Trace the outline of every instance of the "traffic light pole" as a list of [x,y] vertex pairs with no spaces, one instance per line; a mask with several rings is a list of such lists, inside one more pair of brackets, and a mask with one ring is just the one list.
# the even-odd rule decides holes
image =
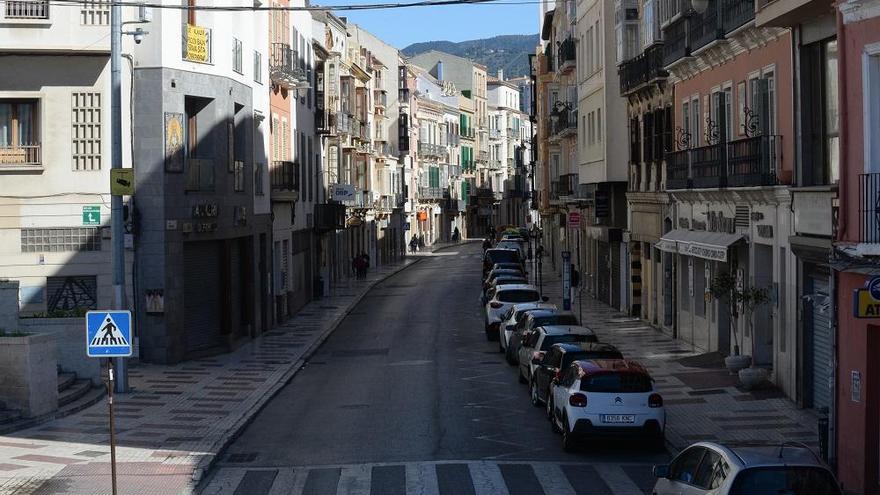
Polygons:
[[[111,169],[122,168],[122,158],[121,71],[122,8],[118,3],[114,3],[111,7],[111,139],[112,146],[111,161]],[[111,195],[111,233],[112,253],[111,257],[113,277],[114,299],[114,308],[122,310],[127,309],[125,294],[125,264],[123,216],[123,203],[121,195]],[[125,358],[113,358],[116,375],[111,383],[115,383],[116,393],[125,393],[128,389],[127,363]]]

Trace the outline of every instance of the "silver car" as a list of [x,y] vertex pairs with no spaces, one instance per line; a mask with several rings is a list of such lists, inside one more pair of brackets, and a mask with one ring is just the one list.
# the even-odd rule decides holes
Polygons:
[[654,474],[658,479],[652,491],[653,495],[776,495],[780,494],[803,495],[841,495],[841,489],[830,470],[810,448],[803,444],[788,442],[778,445],[725,445],[708,442],[700,442],[690,446],[675,457],[669,465],[654,466]]

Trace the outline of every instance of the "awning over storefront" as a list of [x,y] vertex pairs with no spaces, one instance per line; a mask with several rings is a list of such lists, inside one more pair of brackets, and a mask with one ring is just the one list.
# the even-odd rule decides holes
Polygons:
[[661,250],[668,252],[676,252],[683,255],[697,257],[726,263],[728,248],[732,245],[743,238],[743,234],[737,233],[722,233],[690,230],[684,229],[675,229],[662,236],[656,247]]

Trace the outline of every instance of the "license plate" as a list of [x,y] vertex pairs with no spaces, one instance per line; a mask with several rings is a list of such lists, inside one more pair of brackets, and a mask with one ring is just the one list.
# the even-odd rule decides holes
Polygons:
[[634,423],[635,419],[635,415],[603,415],[602,419],[603,423]]

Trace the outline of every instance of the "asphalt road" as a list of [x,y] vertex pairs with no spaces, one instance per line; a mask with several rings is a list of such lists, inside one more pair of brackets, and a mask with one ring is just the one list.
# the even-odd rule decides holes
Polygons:
[[[495,342],[486,342],[483,331],[483,313],[479,305],[480,264],[478,243],[441,251],[385,280],[368,293],[305,366],[259,414],[228,451],[206,486],[230,493],[311,493],[511,493],[642,493],[653,484],[650,464],[667,461],[668,456],[636,443],[593,446],[573,455],[562,452],[560,436],[553,433],[542,409],[531,407],[525,386],[518,383],[515,368],[506,364]],[[569,485],[553,488],[549,475],[566,477]],[[370,487],[358,492],[359,484]]]

